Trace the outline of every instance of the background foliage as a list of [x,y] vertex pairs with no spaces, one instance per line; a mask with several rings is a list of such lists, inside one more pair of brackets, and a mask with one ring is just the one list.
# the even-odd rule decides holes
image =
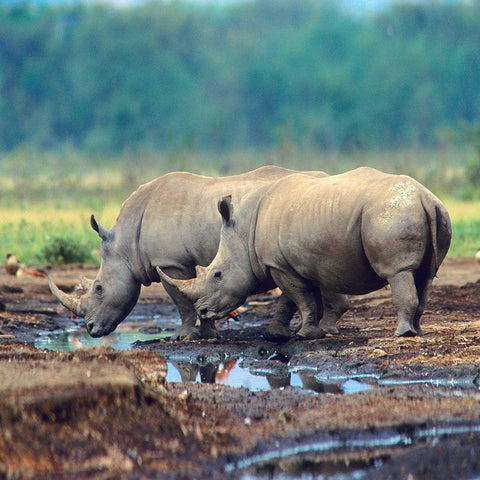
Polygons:
[[235,148],[263,148],[284,143],[325,150],[373,149],[439,145],[449,131],[480,122],[480,2],[399,4],[380,12],[355,15],[336,7],[337,2],[316,0],[259,0],[220,6],[172,2],[153,2],[122,9],[95,4],[40,7],[27,2],[14,6],[0,6],[0,150],[13,150],[23,143],[49,149],[67,145],[91,152],[116,152],[146,148],[163,149],[192,148],[221,150]]

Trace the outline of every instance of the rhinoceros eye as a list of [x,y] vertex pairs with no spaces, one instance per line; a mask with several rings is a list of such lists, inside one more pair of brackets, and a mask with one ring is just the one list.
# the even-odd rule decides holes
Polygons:
[[101,284],[97,284],[95,287],[95,289],[96,293],[100,294],[101,292],[102,294],[103,288]]
[[214,278],[218,280],[220,280],[222,277],[222,273],[221,271],[218,271],[214,272]]

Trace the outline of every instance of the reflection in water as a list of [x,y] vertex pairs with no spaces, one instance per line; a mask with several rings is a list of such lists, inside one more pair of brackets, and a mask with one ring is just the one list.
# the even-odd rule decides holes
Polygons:
[[137,330],[118,330],[105,337],[97,338],[91,337],[85,330],[75,327],[70,330],[60,333],[49,333],[38,337],[34,344],[36,347],[41,349],[71,351],[91,346],[105,345],[121,350],[131,348],[132,344],[137,341],[145,341],[157,339],[168,334],[163,332],[154,334],[148,333],[143,333]]
[[[372,388],[370,385],[351,379],[338,383],[322,382],[311,373],[302,372],[281,374],[265,371],[260,374],[255,374],[248,368],[244,366],[242,357],[230,358],[222,362],[212,362],[204,355],[199,355],[196,361],[175,361],[167,359],[167,381],[174,382],[189,382],[216,383],[236,387],[243,387],[253,391],[277,389],[292,386],[319,393],[345,393],[349,394],[356,393]],[[50,332],[40,335],[35,343],[36,348],[70,351],[86,347],[100,345],[107,345],[117,349],[129,349],[135,341],[146,341],[168,336],[170,332],[158,331],[161,329],[143,328],[139,332],[137,323],[136,328],[123,324],[113,334],[100,338],[92,338],[84,329],[77,326],[67,331],[54,333]],[[284,364],[286,359],[275,353],[259,352],[260,360],[268,353],[270,360],[274,359]]]
[[318,393],[342,394],[352,394],[370,390],[372,386],[353,379],[349,379],[341,383],[332,383],[319,381],[313,374],[300,372],[283,375],[268,374],[262,375],[254,375],[247,369],[241,367],[242,359],[238,358],[219,364],[210,363],[203,365],[187,362],[168,362],[167,381],[174,382],[190,382],[215,383],[238,387],[244,387],[252,391],[257,391],[283,388],[291,386],[298,387]]

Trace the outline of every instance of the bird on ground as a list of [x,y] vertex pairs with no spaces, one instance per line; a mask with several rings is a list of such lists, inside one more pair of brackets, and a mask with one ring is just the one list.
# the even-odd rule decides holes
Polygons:
[[475,259],[478,264],[480,265],[480,247],[476,252],[474,256]]
[[16,275],[18,270],[20,266],[20,263],[16,256],[10,253],[7,253],[6,258],[5,264],[5,268],[8,274],[12,276],[12,277]]
[[28,267],[24,265],[21,264],[19,268],[16,273],[16,276],[20,278],[29,277],[46,277],[46,274],[44,270],[39,268],[32,267]]
[[[45,270],[39,268],[33,267],[29,267],[25,265],[20,263],[16,256],[10,253],[9,252],[6,256],[5,268],[8,274],[12,277],[16,276],[16,277],[20,278],[29,277],[45,277],[46,275]],[[11,282],[13,286],[13,279],[11,278]]]

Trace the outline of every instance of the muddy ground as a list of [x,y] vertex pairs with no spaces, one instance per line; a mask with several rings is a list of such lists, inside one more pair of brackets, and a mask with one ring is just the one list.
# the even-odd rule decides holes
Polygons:
[[[275,306],[275,292],[250,299],[235,328],[220,324],[221,340],[181,343],[165,338],[135,343],[134,347],[120,351],[104,345],[72,351],[54,351],[33,347],[39,337],[77,328],[80,332],[82,320],[72,319],[50,294],[45,279],[31,276],[11,278],[1,269],[0,283],[0,476],[9,478],[213,478],[326,478],[431,479],[472,478],[480,477],[480,326],[479,269],[472,259],[447,259],[439,272],[422,323],[426,336],[419,338],[393,338],[396,322],[388,288],[351,301],[352,307],[339,324],[341,334],[314,341],[291,341],[280,346],[263,340],[261,333]],[[144,290],[135,311],[144,317],[175,316],[175,311],[159,284]],[[264,375],[272,389],[252,390],[217,383],[235,363],[255,375]],[[73,291],[80,275],[95,276],[95,268],[72,266],[52,269],[55,278],[63,289]],[[185,377],[195,378],[199,372],[202,382],[167,382],[167,358]],[[356,393],[344,393],[347,382],[361,386]],[[294,376],[302,381],[302,386],[289,386]]]

